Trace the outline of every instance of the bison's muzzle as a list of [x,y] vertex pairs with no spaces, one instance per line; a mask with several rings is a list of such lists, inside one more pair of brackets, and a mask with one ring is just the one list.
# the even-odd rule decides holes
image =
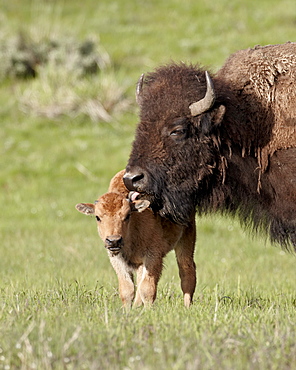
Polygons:
[[133,167],[133,169],[128,171],[128,167],[124,177],[123,175],[123,180],[126,187],[129,191],[135,191],[141,193],[145,192],[145,190],[147,186],[147,175],[146,175],[144,170],[139,167]]

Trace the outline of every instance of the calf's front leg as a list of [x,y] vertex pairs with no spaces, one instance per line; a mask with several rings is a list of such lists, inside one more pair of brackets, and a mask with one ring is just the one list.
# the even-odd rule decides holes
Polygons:
[[134,291],[135,289],[133,280],[133,276],[128,266],[120,254],[115,256],[109,256],[110,261],[117,275],[118,279],[119,287],[119,291],[120,297],[124,307],[127,309],[131,308],[132,303],[134,298]]
[[137,289],[135,299],[133,305],[133,307],[138,307],[142,305],[143,303],[140,293],[140,291],[139,287],[143,278],[143,265],[140,265],[137,269]]

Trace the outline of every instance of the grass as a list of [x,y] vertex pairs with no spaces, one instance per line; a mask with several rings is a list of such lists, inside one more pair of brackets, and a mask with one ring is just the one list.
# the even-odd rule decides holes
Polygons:
[[[31,289],[20,291],[13,287],[9,287],[9,303],[1,310],[1,321],[5,321],[5,327],[1,327],[2,337],[7,338],[1,345],[3,364],[7,363],[16,368],[58,368],[102,369],[109,368],[110,364],[116,369],[130,368],[134,369],[143,368],[201,369],[205,368],[270,369],[289,368],[295,360],[295,302],[292,294],[285,294],[272,290],[265,294],[256,289],[240,294],[224,287],[206,288],[198,296],[194,306],[189,311],[182,307],[180,298],[175,292],[174,285],[170,281],[160,289],[158,300],[154,308],[146,312],[142,309],[124,313],[119,305],[117,293],[99,286],[89,289],[75,281],[71,284],[56,284],[54,288],[48,287],[38,291]],[[230,295],[225,296],[225,288]]]
[[[68,111],[55,117],[41,116],[25,108],[36,101],[31,96],[48,99],[45,87],[50,81],[49,75],[41,75],[34,79],[22,80],[15,78],[2,80],[0,88],[0,188],[1,213],[0,234],[0,369],[193,369],[293,369],[296,359],[295,336],[295,257],[272,246],[260,237],[252,237],[242,230],[237,220],[214,216],[198,219],[197,226],[196,262],[198,281],[194,303],[188,311],[183,306],[174,254],[167,256],[156,303],[151,310],[136,309],[127,313],[122,310],[118,294],[116,277],[96,232],[95,221],[79,214],[74,207],[77,202],[92,201],[106,190],[111,176],[126,165],[137,119],[137,109],[134,102],[134,87],[140,73],[150,70],[158,64],[176,60],[199,62],[216,70],[232,51],[258,44],[281,43],[294,38],[296,21],[294,0],[231,1],[219,0],[214,3],[187,0],[180,2],[130,0],[113,2],[84,0],[83,7],[79,1],[0,0],[1,40],[14,38],[21,32],[38,41],[48,38],[84,40],[94,36],[111,58],[111,78],[106,83],[115,94],[123,90],[123,98],[133,102],[124,111],[110,112],[111,122],[93,118],[86,114],[75,115]],[[75,93],[82,99],[102,97],[103,92],[97,92],[102,82],[99,75],[76,80]],[[74,91],[69,89],[65,95],[57,95],[59,103]],[[60,70],[62,82],[63,72],[70,82],[69,71]]]

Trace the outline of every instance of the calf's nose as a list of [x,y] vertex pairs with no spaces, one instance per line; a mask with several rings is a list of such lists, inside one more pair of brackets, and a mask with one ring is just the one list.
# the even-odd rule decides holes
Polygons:
[[144,190],[144,186],[146,181],[146,177],[144,171],[140,168],[135,168],[132,170],[127,170],[124,176],[123,175],[123,180],[126,187],[129,191],[136,191],[140,192]]
[[122,242],[123,241],[121,236],[119,235],[110,235],[112,236],[108,236],[105,240],[105,244],[108,249],[113,250],[119,250],[121,248]]

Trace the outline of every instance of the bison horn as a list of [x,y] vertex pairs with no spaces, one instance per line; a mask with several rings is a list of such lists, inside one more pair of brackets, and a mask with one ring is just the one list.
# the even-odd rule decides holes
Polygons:
[[141,95],[143,86],[144,78],[144,74],[142,74],[139,79],[136,86],[136,101],[138,105],[141,105],[141,100],[142,102]]
[[206,71],[205,73],[207,86],[207,90],[205,95],[204,98],[196,102],[192,103],[189,107],[192,116],[196,116],[203,113],[208,110],[212,107],[215,101],[215,94],[213,82],[208,72]]

